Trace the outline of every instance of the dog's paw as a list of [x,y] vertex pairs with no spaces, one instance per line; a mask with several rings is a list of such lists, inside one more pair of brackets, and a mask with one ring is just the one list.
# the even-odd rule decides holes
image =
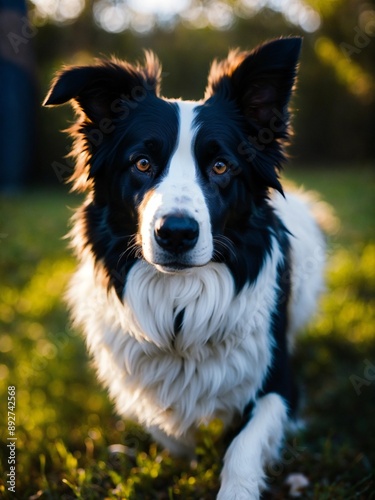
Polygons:
[[241,482],[237,482],[234,478],[229,482],[222,485],[217,496],[217,500],[259,500],[260,496],[260,491],[258,485],[254,483],[252,484],[247,483],[242,485]]

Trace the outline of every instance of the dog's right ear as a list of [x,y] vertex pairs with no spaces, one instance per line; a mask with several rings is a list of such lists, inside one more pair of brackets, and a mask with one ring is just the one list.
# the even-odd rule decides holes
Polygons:
[[124,102],[142,100],[145,96],[145,92],[159,95],[161,68],[156,57],[151,52],[146,52],[146,62],[144,66],[135,66],[116,60],[104,61],[92,66],[71,67],[63,70],[55,77],[48,94],[43,104],[47,106],[58,105],[73,100],[75,108],[80,109],[93,123],[98,123],[104,118],[111,118],[122,111]]

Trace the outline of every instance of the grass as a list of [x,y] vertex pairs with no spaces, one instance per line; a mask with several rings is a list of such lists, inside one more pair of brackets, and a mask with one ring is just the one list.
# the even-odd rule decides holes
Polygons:
[[[220,439],[220,421],[200,430],[197,451],[198,463],[196,467],[170,457],[167,452],[160,450],[137,425],[117,417],[105,392],[98,385],[81,337],[70,326],[61,297],[74,264],[63,239],[71,211],[66,207],[77,202],[63,192],[39,190],[27,192],[19,197],[0,200],[0,212],[5,215],[0,224],[0,326],[0,414],[2,446],[0,456],[0,497],[23,499],[166,499],[214,499],[217,492],[223,446]],[[291,170],[291,178],[323,193],[324,198],[334,206],[341,225],[330,241],[327,294],[322,299],[321,311],[315,321],[300,337],[296,354],[295,369],[302,383],[306,400],[302,412],[306,427],[287,438],[279,463],[268,471],[270,491],[264,497],[270,499],[285,499],[289,493],[284,481],[290,473],[300,472],[310,480],[303,494],[305,499],[375,499],[374,467],[375,461],[375,345],[374,341],[375,245],[373,230],[374,178],[370,168],[354,168],[348,169]],[[15,495],[7,491],[6,475],[9,470],[7,440],[7,388],[10,384],[16,386],[17,486]]]

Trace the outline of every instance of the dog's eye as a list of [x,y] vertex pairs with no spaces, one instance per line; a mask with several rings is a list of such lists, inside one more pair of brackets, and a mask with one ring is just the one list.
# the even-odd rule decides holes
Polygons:
[[151,165],[150,161],[146,158],[140,158],[136,161],[135,165],[137,169],[141,172],[147,172],[151,169]]
[[225,174],[228,170],[228,165],[223,161],[216,161],[212,169],[213,172],[217,175],[221,175]]

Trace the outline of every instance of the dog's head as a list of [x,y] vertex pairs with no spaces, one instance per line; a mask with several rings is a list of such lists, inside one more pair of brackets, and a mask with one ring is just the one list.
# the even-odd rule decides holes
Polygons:
[[238,258],[235,254],[240,246],[254,246],[254,260],[258,260],[257,247],[262,246],[262,228],[267,222],[267,194],[270,187],[282,191],[277,172],[285,158],[284,149],[289,133],[288,103],[294,83],[301,42],[300,38],[287,38],[272,41],[249,52],[232,51],[226,60],[214,63],[210,72],[205,97],[199,102],[163,99],[159,93],[161,69],[153,54],[147,54],[145,66],[135,66],[115,60],[99,63],[93,66],[67,68],[57,76],[45,101],[45,105],[57,105],[71,100],[80,117],[70,131],[75,138],[74,153],[77,165],[72,178],[77,189],[89,189],[90,195],[82,211],[84,240],[99,261],[103,262],[109,274],[122,276],[137,258],[141,257],[162,272],[174,272],[205,265],[213,260],[224,262],[233,267]]

